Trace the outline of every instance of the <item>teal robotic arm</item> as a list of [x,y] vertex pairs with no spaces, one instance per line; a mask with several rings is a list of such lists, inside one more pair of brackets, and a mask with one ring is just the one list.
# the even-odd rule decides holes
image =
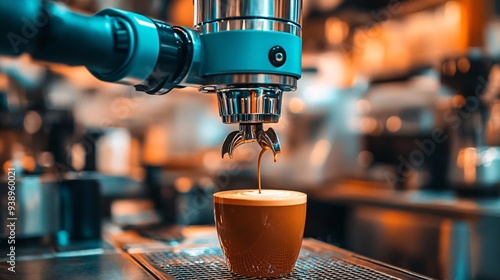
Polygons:
[[91,17],[72,12],[62,5],[47,1],[29,0],[0,0],[0,55],[18,55],[26,52],[36,59],[72,65],[83,65],[99,80],[133,85],[137,90],[156,95],[164,94],[176,87],[190,86],[199,88],[201,92],[216,93],[218,97],[220,114],[224,123],[240,123],[240,129],[228,135],[222,146],[222,157],[226,152],[231,156],[237,146],[250,142],[258,142],[262,148],[269,149],[277,156],[281,149],[278,137],[272,128],[264,131],[263,123],[278,123],[281,111],[282,92],[295,90],[297,81],[301,74],[301,0],[195,0],[195,29],[173,26],[135,13],[114,9],[106,9]]

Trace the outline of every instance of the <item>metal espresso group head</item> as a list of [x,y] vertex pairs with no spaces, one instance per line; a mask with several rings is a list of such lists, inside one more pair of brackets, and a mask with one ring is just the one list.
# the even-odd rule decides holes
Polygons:
[[239,131],[231,132],[226,138],[222,147],[222,157],[227,153],[231,157],[235,148],[245,143],[256,142],[264,149],[273,151],[275,158],[281,149],[278,136],[273,129],[263,130],[263,124],[277,123],[280,117],[283,92],[295,90],[301,74],[301,56],[302,50],[301,29],[301,0],[284,1],[278,0],[196,0],[195,5],[195,30],[199,31],[204,50],[203,71],[205,75],[202,91],[216,93],[218,97],[219,112],[223,122],[228,124],[239,123]]
[[260,145],[263,150],[272,150],[275,159],[281,151],[280,143],[278,136],[275,131],[271,128],[269,128],[265,131],[263,130],[263,126],[262,122],[257,124],[240,124],[240,128],[239,131],[234,131],[229,134],[224,141],[222,148],[222,158],[226,153],[232,158],[233,153],[234,149],[243,144],[252,142],[256,142]]

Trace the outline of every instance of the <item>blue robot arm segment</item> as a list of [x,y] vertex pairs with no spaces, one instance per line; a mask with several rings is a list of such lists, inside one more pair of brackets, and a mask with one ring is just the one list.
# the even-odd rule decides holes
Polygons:
[[119,66],[125,59],[127,55],[127,49],[115,44],[116,40],[114,36],[120,27],[120,22],[109,17],[93,17],[81,15],[70,11],[63,6],[48,2],[25,0],[10,1],[2,0],[0,4],[0,53],[8,55],[19,55],[23,53],[29,53],[36,59],[71,65],[83,65],[103,71],[108,71]]
[[176,86],[175,82],[182,79],[190,65],[191,52],[190,39],[182,30],[134,13],[112,9],[106,9],[93,16],[88,16],[75,13],[63,6],[52,2],[33,0],[20,0],[14,1],[0,0],[0,54],[9,55],[19,55],[27,52],[35,59],[65,64],[86,66],[92,74],[103,81],[124,83],[136,86],[136,89],[150,93],[165,93]]

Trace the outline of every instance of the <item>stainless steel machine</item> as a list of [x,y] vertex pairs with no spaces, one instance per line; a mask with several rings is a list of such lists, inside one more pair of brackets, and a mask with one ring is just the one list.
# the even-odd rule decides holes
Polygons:
[[53,2],[30,0],[23,0],[14,2],[0,1],[0,36],[8,39],[0,41],[0,55],[19,55],[26,52],[36,59],[71,65],[83,65],[97,78],[104,81],[133,85],[137,90],[156,95],[162,95],[176,88],[188,86],[199,88],[201,92],[218,94],[220,114],[224,123],[240,123],[240,129],[227,137],[222,147],[222,155],[227,153],[231,156],[235,148],[243,143],[258,142],[262,148],[269,149],[276,155],[280,152],[280,143],[277,135],[271,127],[264,132],[263,123],[277,123],[281,112],[282,92],[295,90],[297,81],[301,75],[301,0],[283,1],[271,0],[259,1],[195,0],[195,29],[169,25],[138,14],[116,9],[105,9],[92,16],[81,15]]

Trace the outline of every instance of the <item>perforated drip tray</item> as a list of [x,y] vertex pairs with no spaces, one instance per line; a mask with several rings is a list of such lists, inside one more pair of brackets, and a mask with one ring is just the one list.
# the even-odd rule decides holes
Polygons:
[[[355,279],[375,279],[379,280],[408,279],[430,279],[423,276],[365,258],[313,239],[305,239],[298,259],[293,272],[286,277],[273,279],[340,279],[344,280]],[[226,266],[220,247],[216,246],[197,246],[199,247],[178,248],[155,252],[131,253],[133,257],[156,277],[160,279],[182,279],[186,280],[203,279],[261,279],[241,276],[230,272]]]

